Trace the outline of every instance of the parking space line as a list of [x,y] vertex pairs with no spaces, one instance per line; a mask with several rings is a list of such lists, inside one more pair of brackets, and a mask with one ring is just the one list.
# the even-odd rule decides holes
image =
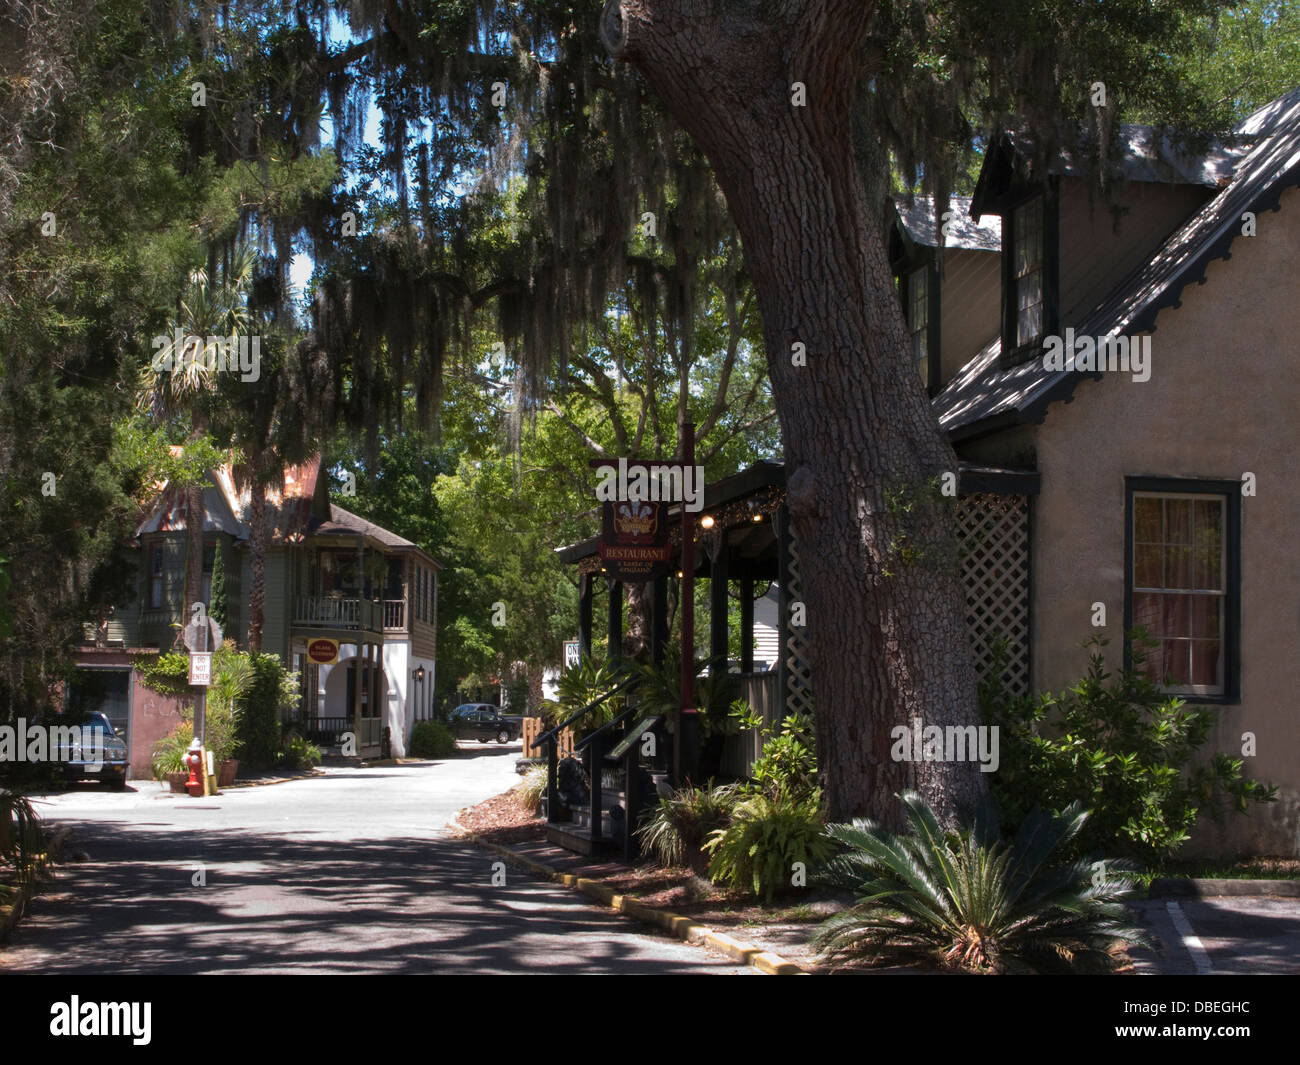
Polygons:
[[1183,945],[1193,960],[1197,974],[1211,974],[1212,967],[1209,955],[1177,902],[1168,900],[1166,907]]

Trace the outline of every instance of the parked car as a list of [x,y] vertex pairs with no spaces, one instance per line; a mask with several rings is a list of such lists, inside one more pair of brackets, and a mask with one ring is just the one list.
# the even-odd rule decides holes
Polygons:
[[127,746],[117,733],[109,718],[103,712],[89,712],[77,724],[81,731],[78,739],[65,746],[60,746],[57,753],[65,780],[73,782],[83,779],[98,780],[113,788],[124,788],[129,761]]
[[501,714],[499,707],[491,704],[469,703],[457,707],[449,713],[449,726],[458,738],[472,738],[486,741],[495,739],[498,743],[505,744],[517,738],[520,731],[519,719]]

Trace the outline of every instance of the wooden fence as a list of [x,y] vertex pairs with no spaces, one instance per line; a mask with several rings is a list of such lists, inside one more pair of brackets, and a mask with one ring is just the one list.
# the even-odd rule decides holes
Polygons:
[[[535,717],[523,717],[522,722],[523,757],[546,757],[545,747],[533,749],[533,741],[549,728],[542,719]],[[572,728],[562,730],[559,736],[558,753],[560,758],[573,754],[575,739]]]
[[[783,708],[781,704],[777,673],[773,671],[767,673],[742,675],[737,678],[740,684],[740,697],[748,702],[752,710],[760,716],[769,729],[777,730],[781,721]],[[753,763],[761,753],[762,739],[758,730],[747,730],[726,737],[721,768],[724,773],[739,779],[748,778]]]

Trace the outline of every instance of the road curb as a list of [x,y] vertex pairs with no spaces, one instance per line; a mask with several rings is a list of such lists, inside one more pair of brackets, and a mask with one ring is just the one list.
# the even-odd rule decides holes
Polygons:
[[447,823],[461,838],[527,869],[531,872],[576,891],[632,919],[657,926],[675,938],[693,945],[705,945],[740,963],[750,966],[767,975],[811,975],[799,966],[774,953],[725,933],[715,931],[684,916],[650,906],[633,897],[620,894],[598,881],[561,871],[502,845],[487,840],[462,826],[454,815]]
[[312,779],[326,775],[317,771],[296,776],[263,780],[253,780],[238,782],[222,787],[219,791],[235,790],[241,788],[259,787],[282,784],[301,780]]
[[1239,879],[1223,878],[1170,878],[1154,878],[1149,889],[1149,898],[1259,897],[1264,896],[1300,898],[1300,880]]

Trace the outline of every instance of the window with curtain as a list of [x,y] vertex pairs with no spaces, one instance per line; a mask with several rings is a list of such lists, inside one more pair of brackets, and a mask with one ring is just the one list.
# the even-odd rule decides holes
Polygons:
[[1145,667],[1149,677],[1176,693],[1220,695],[1228,689],[1228,659],[1231,593],[1228,548],[1229,496],[1135,491],[1132,498],[1131,567],[1129,574],[1131,619],[1133,626],[1143,626],[1158,645],[1148,649]]

